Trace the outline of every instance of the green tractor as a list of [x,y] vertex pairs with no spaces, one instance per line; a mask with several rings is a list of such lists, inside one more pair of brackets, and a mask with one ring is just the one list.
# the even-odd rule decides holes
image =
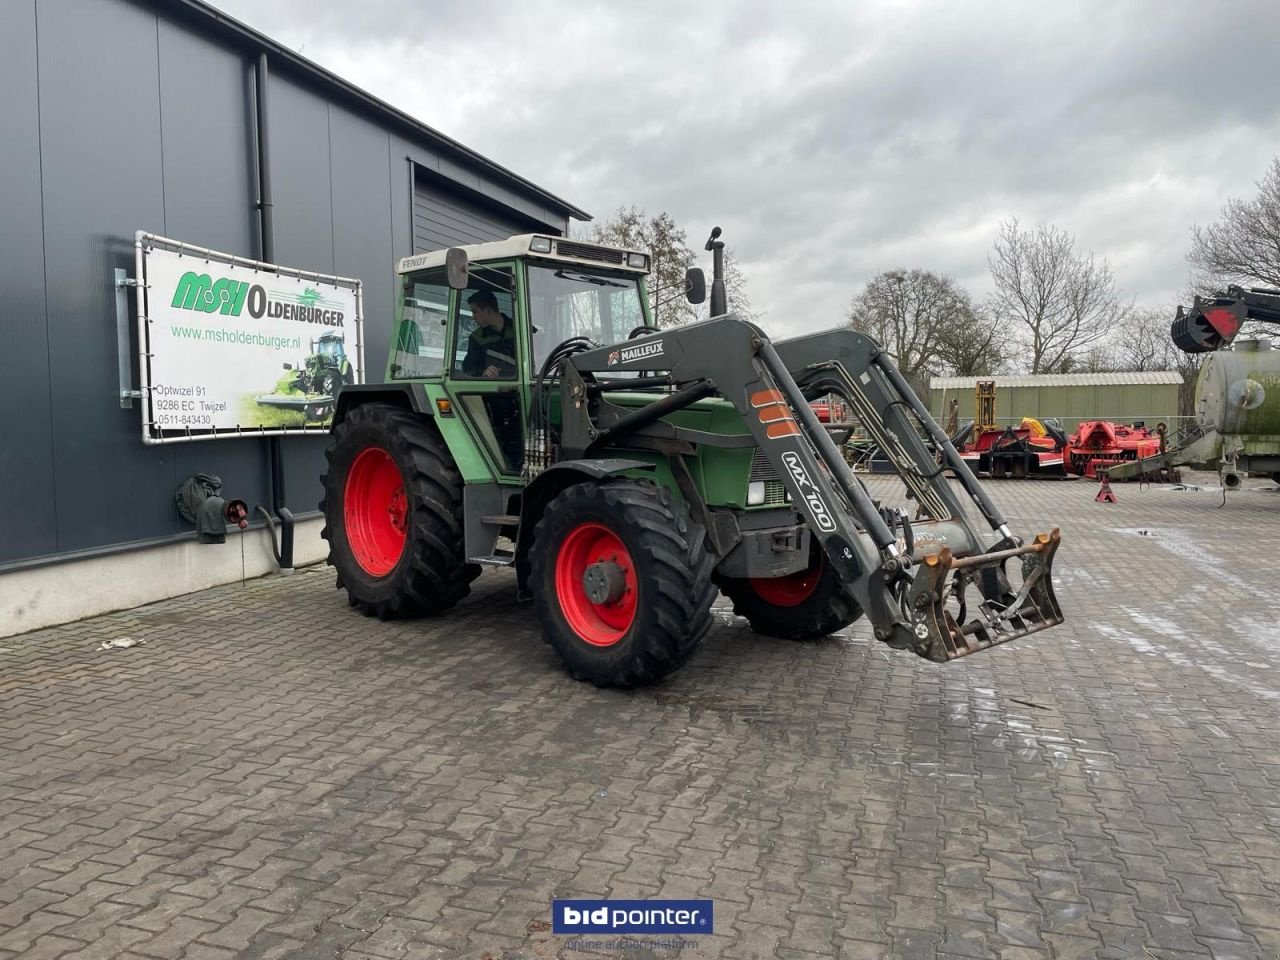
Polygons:
[[303,368],[313,392],[335,398],[341,387],[354,383],[354,368],[346,354],[343,334],[326,333],[311,342],[311,355],[304,360]]
[[343,334],[326,333],[310,343],[311,353],[296,368],[290,363],[284,363],[284,372],[278,380],[273,393],[254,398],[259,405],[302,412],[305,421],[323,420],[333,411],[335,400],[341,387],[355,383],[354,368],[346,354]]
[[[848,329],[772,342],[759,328],[726,312],[719,268],[712,289],[710,320],[677,329],[655,329],[646,284],[649,255],[552,236],[527,235],[406,258],[397,265],[400,294],[385,383],[344,386],[338,395],[323,481],[329,559],[352,606],[380,619],[440,614],[460,601],[485,567],[513,567],[518,596],[532,601],[545,637],[573,676],[606,687],[654,682],[690,660],[712,623],[711,603],[722,591],[758,633],[797,641],[838,631],[866,613],[877,640],[940,663],[1057,624],[1063,619],[1050,582],[1058,531],[1019,539],[876,342]],[[877,503],[850,470],[808,402],[833,394],[843,399],[891,460],[915,511]],[[702,302],[706,282],[695,267],[687,278],[689,300]],[[942,453],[940,465],[921,437]],[[965,517],[969,504],[982,522]]]

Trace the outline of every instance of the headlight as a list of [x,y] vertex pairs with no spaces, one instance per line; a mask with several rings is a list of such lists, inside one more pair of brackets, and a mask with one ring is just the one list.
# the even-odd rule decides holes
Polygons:
[[629,253],[627,256],[627,263],[630,267],[648,270],[648,256],[640,253]]
[[550,253],[552,248],[552,240],[548,237],[537,236],[532,239],[530,245],[530,251],[538,253]]
[[766,489],[764,481],[749,482],[746,501],[748,506],[764,505],[766,496]]

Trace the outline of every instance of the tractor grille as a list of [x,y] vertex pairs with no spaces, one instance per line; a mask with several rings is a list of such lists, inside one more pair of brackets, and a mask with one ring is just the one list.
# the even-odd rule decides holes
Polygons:
[[561,255],[602,262],[620,264],[624,262],[625,255],[623,251],[563,240],[559,240],[556,245],[557,253]]
[[757,447],[753,455],[749,477],[749,481],[754,482],[761,481],[765,483],[765,506],[781,506],[788,502],[785,484],[779,477],[777,472],[764,451]]

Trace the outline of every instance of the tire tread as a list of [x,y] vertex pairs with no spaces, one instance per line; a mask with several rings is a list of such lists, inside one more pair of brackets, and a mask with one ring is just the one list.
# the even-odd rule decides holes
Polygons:
[[647,482],[623,479],[575,484],[559,494],[549,505],[535,528],[531,559],[535,582],[542,582],[539,572],[545,563],[554,563],[556,553],[540,547],[555,516],[567,511],[572,515],[585,501],[604,501],[620,526],[628,527],[652,565],[647,580],[646,606],[651,610],[651,629],[643,632],[623,659],[612,664],[607,674],[594,671],[589,663],[576,655],[572,639],[558,636],[557,625],[545,610],[552,598],[536,596],[545,636],[575,678],[603,687],[630,687],[653,683],[684,665],[695,654],[713,623],[712,606],[717,591],[712,576],[715,558],[707,548],[703,529],[691,520],[686,506],[672,497],[669,491]]
[[[367,404],[355,408],[334,430],[326,452],[327,470],[322,479],[326,494],[319,505],[327,520],[321,535],[329,543],[328,564],[337,568],[336,588],[347,590],[350,603],[366,615],[386,620],[438,614],[452,607],[468,594],[477,570],[465,563],[462,515],[462,478],[448,449],[430,420],[418,414],[384,404]],[[343,574],[343,568],[358,567],[346,544],[345,536],[335,541],[331,528],[342,521],[342,502],[334,504],[334,515],[330,515],[329,502],[338,498],[341,483],[330,484],[329,477],[349,435],[360,428],[373,429],[380,443],[397,462],[409,466],[405,480],[409,502],[411,531],[405,546],[410,551],[409,562],[391,573],[399,579],[391,596],[378,599],[360,595],[359,576]]]

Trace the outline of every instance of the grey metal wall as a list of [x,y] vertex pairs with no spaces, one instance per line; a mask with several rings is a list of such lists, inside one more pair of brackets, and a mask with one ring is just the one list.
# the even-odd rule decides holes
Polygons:
[[7,411],[0,437],[0,501],[12,505],[0,530],[0,559],[51,552],[56,548],[53,488],[53,445],[44,274],[44,246],[41,199],[40,142],[29,133],[38,127],[37,59],[34,6],[9,4],[0,7],[0,92],[0,129],[12,132],[0,138],[0,276],[0,410]]
[[[132,235],[139,228],[242,255],[257,256],[251,101],[253,51],[232,49],[139,0],[5,0],[0,12],[0,251],[0,403],[7,414],[0,440],[0,500],[7,508],[0,534],[0,564],[165,537],[187,532],[173,506],[173,493],[180,480],[198,470],[221,475],[228,493],[255,503],[270,503],[264,440],[223,440],[144,448],[138,410],[118,407],[112,270],[133,269]],[[484,179],[350,109],[308,80],[273,71],[270,86],[277,260],[285,264],[358,277],[365,281],[365,360],[372,381],[383,375],[394,301],[393,260],[414,251],[412,166],[461,182],[468,193],[485,190]],[[323,439],[286,438],[287,496],[294,511],[312,510],[319,501]],[[564,231],[566,222],[494,186],[493,194],[525,228]],[[489,236],[497,221],[488,207],[467,229]]]
[[504,238],[517,234],[546,228],[508,211],[502,212],[475,199],[462,196],[459,191],[426,172],[415,169],[413,216],[414,252],[422,252]]

